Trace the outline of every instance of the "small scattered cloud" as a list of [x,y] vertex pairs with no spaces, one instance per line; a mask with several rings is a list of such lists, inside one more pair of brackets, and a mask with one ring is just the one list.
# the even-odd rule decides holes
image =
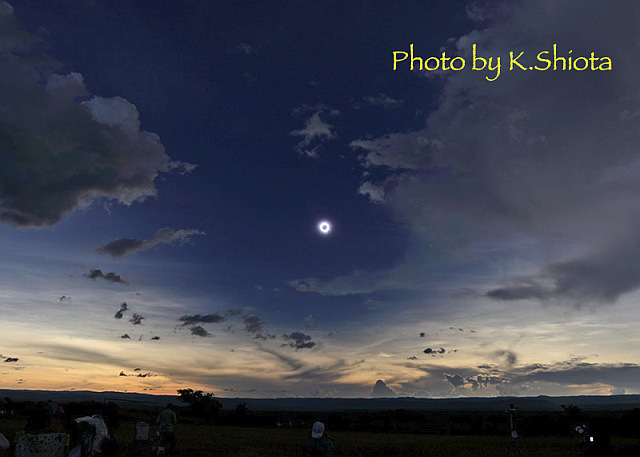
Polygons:
[[140,325],[142,324],[142,320],[146,319],[145,317],[135,312],[129,320],[133,325]]
[[312,337],[299,331],[295,331],[288,334],[283,334],[283,338],[289,343],[283,344],[283,346],[287,346],[297,349],[295,350],[306,349],[310,349],[314,347],[316,343],[312,341]]
[[243,54],[247,55],[256,54],[257,52],[256,48],[246,43],[240,43],[232,47],[228,50],[232,54]]
[[113,272],[109,272],[105,274],[99,269],[92,268],[89,272],[83,275],[85,277],[92,280],[101,279],[111,283],[117,283],[121,284],[128,285],[128,282],[122,279],[121,276]]
[[[119,374],[120,377],[135,377],[144,378],[151,377],[155,377],[158,375],[149,372],[143,373],[139,372],[130,374],[125,373],[123,369]],[[138,371],[141,369],[137,369],[133,371]]]
[[127,303],[125,302],[124,301],[121,305],[119,310],[115,313],[114,318],[119,319],[120,319],[123,317],[123,313],[127,311],[128,307]]
[[203,315],[199,314],[191,315],[185,315],[181,316],[178,320],[182,322],[181,326],[186,326],[193,325],[201,323],[218,323],[225,322],[227,319],[219,314],[215,313],[213,314],[209,314]]
[[318,326],[315,321],[315,320],[311,314],[304,319],[304,325],[305,329],[310,329],[317,328]]
[[192,326],[190,330],[191,334],[195,336],[204,337],[210,337],[213,335],[210,333],[205,329],[201,326]]
[[255,315],[244,316],[243,318],[244,326],[244,330],[250,333],[260,333],[266,330],[265,326],[266,324],[259,316],[254,314]]
[[319,150],[322,144],[337,137],[333,130],[333,126],[324,120],[325,116],[340,114],[335,110],[328,110],[325,106],[320,106],[315,108],[311,116],[306,119],[304,129],[294,130],[289,133],[291,136],[302,137],[301,141],[296,146],[296,151],[302,155],[313,158],[317,158]]
[[378,107],[389,108],[396,108],[402,106],[404,102],[401,100],[394,99],[382,93],[377,94],[379,95],[372,95],[364,97],[363,101],[369,105]]
[[367,196],[372,203],[383,203],[385,200],[385,190],[384,186],[379,186],[369,181],[364,181],[360,186],[358,190],[358,194],[362,195]]
[[447,351],[445,349],[441,347],[439,348],[431,348],[429,347],[422,351],[425,353],[425,354],[434,356],[443,354]]
[[194,235],[205,235],[206,233],[195,229],[181,230],[177,230],[170,228],[160,228],[153,236],[150,240],[140,240],[133,238],[120,238],[96,248],[96,253],[109,255],[114,258],[120,258],[133,253],[150,249],[160,244],[177,245],[181,245],[189,243]]
[[227,310],[226,315],[229,316],[238,316],[242,315],[253,308],[249,307],[232,307]]

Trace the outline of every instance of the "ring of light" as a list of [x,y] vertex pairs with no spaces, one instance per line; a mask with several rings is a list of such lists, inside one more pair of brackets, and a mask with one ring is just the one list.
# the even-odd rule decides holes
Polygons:
[[331,230],[331,223],[327,221],[321,221],[318,225],[318,230],[323,234],[329,234]]

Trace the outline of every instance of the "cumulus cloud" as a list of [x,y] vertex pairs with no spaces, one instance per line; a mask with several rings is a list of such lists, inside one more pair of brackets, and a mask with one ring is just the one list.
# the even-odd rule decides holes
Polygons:
[[283,334],[283,338],[289,343],[282,345],[287,346],[297,349],[295,350],[306,349],[310,349],[316,345],[316,343],[312,341],[312,337],[299,331],[295,331],[288,334]]
[[385,382],[381,380],[377,380],[371,391],[371,396],[379,398],[392,397],[396,396],[395,392],[387,386]]
[[153,248],[159,244],[180,245],[190,242],[192,236],[197,235],[205,235],[205,233],[195,229],[181,230],[177,230],[170,228],[160,228],[153,236],[150,240],[140,240],[132,238],[120,238],[99,247],[94,251],[99,254],[107,254],[114,258],[120,258],[133,253]]
[[105,274],[99,269],[92,268],[89,272],[83,275],[85,277],[93,280],[100,279],[104,280],[111,283],[117,283],[126,285],[129,283],[122,279],[121,276],[113,272],[109,272]]
[[0,105],[4,107],[0,114],[0,222],[19,227],[39,227],[53,225],[75,209],[88,206],[97,199],[113,200],[128,205],[156,195],[155,180],[159,174],[188,168],[187,164],[171,161],[157,135],[140,129],[139,112],[133,104],[121,97],[106,98],[91,95],[85,85],[82,75],[73,72],[66,75],[55,74],[52,69],[60,66],[45,54],[38,38],[25,32],[17,25],[12,8],[3,1],[0,20]]
[[115,313],[114,318],[119,319],[120,319],[123,317],[123,313],[128,310],[128,306],[126,302],[123,302],[121,305],[119,310]]

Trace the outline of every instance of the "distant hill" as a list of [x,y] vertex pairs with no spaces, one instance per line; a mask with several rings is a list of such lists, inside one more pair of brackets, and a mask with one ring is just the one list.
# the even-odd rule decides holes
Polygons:
[[[640,395],[617,395],[613,396],[574,396],[552,397],[547,396],[529,397],[478,397],[447,399],[435,399],[406,397],[392,398],[217,398],[227,410],[234,409],[238,403],[244,402],[251,411],[296,411],[300,412],[361,411],[380,411],[400,409],[416,411],[504,411],[512,403],[522,411],[562,411],[561,405],[573,404],[584,410],[625,410],[640,408]],[[142,409],[155,409],[164,407],[169,402],[180,404],[177,396],[121,392],[64,391],[16,390],[0,389],[0,398],[8,397],[14,401],[45,401],[50,400],[63,403],[85,401],[113,401],[123,406]]]

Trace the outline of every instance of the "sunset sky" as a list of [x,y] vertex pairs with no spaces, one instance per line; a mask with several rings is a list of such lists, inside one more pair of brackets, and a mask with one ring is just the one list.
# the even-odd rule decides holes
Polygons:
[[[169,394],[187,386],[225,397],[367,397],[371,395],[431,397],[640,393],[640,4],[632,1],[527,0],[515,1],[206,1],[0,0],[0,387],[17,389],[108,390]],[[501,58],[500,75],[472,60],[475,56]],[[441,67],[443,54],[466,66],[458,70]],[[413,46],[415,59],[395,62]],[[331,225],[327,234],[318,229],[322,220]],[[427,58],[436,70],[418,68]]]

